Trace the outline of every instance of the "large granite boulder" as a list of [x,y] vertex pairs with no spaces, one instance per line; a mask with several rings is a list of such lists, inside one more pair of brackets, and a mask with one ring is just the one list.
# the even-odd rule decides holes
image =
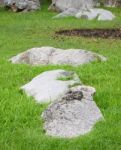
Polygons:
[[66,50],[50,47],[43,47],[39,48],[33,48],[25,52],[19,54],[10,59],[11,62],[14,63],[22,63],[34,65],[46,65],[50,64],[59,65],[72,65],[76,66],[88,63],[95,61],[105,61],[106,59],[106,58],[98,54],[94,53],[93,52],[80,49],[70,49]]
[[40,9],[40,1],[38,0],[4,0],[4,4],[6,7],[11,9],[12,11],[17,12],[21,12],[32,11]]
[[103,116],[101,112],[94,101],[93,100],[93,94],[95,93],[95,89],[91,87],[85,86],[78,86],[72,88],[61,98],[57,101],[53,103],[43,112],[42,117],[44,121],[44,129],[46,132],[46,134],[51,136],[65,138],[71,138],[86,134],[86,133],[90,132],[93,127],[97,121],[102,120],[103,120]]

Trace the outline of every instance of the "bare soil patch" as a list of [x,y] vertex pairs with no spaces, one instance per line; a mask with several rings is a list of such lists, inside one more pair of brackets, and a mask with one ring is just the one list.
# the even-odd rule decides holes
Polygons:
[[115,28],[117,29],[77,29],[65,30],[61,30],[56,32],[57,35],[61,35],[72,36],[84,37],[99,38],[97,37],[102,38],[108,38],[117,39],[121,39],[121,29]]

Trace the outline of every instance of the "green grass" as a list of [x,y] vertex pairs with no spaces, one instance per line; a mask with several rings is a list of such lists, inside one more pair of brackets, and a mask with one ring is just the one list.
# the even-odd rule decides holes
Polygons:
[[[109,39],[99,39],[76,37],[55,36],[54,32],[60,29],[83,28],[102,28],[121,27],[121,9],[111,9],[116,14],[117,18],[113,21],[109,22],[104,22],[81,20],[76,19],[72,17],[71,18],[59,19],[55,20],[51,18],[56,14],[47,11],[45,6],[41,11],[31,13],[21,14],[22,13],[17,14],[0,9],[0,150],[121,150],[121,40]],[[97,92],[94,99],[101,110],[105,118],[105,121],[97,123],[94,128],[89,134],[73,139],[58,139],[46,136],[42,129],[43,125],[40,115],[48,105],[38,104],[33,99],[28,97],[20,91],[20,87],[31,80],[35,76],[47,70],[60,69],[75,71],[79,76],[83,83],[86,85],[94,86],[96,88]],[[43,46],[51,46],[61,48],[76,48],[87,49],[96,52],[105,56],[108,58],[108,62],[97,62],[77,67],[65,66],[46,66],[32,67],[28,65],[14,65],[7,61],[8,59],[17,54],[33,47],[40,47]]]

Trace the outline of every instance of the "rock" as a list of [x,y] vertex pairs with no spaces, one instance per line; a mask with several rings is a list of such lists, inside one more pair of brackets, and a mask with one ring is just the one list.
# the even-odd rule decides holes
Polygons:
[[92,8],[95,6],[99,5],[97,0],[75,0],[77,1],[71,0],[53,0],[51,6],[50,4],[49,10],[53,10],[58,12],[62,12],[54,17],[52,18],[60,18],[64,17],[73,16],[77,18],[85,18],[89,20],[96,19],[97,17],[97,20],[113,20],[115,17],[110,11],[102,9]]
[[48,71],[41,74],[36,77],[30,82],[27,84],[21,87],[22,91],[23,89],[27,95],[30,96],[34,97],[37,102],[41,103],[46,102],[50,102],[55,100],[64,95],[64,93],[68,91],[70,86],[72,86],[76,84],[80,84],[80,80],[77,75],[72,72],[70,72],[62,70],[55,70],[53,71]]
[[95,8],[83,11],[81,9],[80,11],[76,9],[72,8],[70,9],[69,9],[53,17],[54,18],[59,18],[73,16],[77,18],[82,18],[90,20],[96,19],[100,21],[105,21],[105,20],[109,21],[114,19],[116,17],[111,13],[113,12],[107,11],[109,10]]
[[92,129],[96,122],[102,119],[103,119],[103,117],[99,109],[96,104],[93,100],[93,95],[94,95],[96,91],[93,87],[81,85],[81,81],[80,80],[76,74],[72,72],[63,70],[55,70],[51,71],[48,71],[41,74],[34,78],[32,81],[25,85],[21,87],[22,91],[23,89],[27,95],[30,96],[34,97],[37,102],[41,103],[52,102],[46,110],[42,113],[42,117],[44,121],[44,131],[45,129],[47,135],[53,136],[55,137],[70,138],[75,137],[86,134],[87,133]]
[[52,0],[52,4],[50,5],[49,10],[57,11],[58,12],[62,12],[67,10],[71,8],[78,9],[78,10],[81,9],[85,10],[86,8],[86,10],[92,8],[94,4],[94,1],[92,0],[74,0],[76,1],[72,0]]
[[60,18],[72,16],[76,16],[74,15],[78,13],[78,9],[72,8],[70,8],[66,10],[61,13],[60,13],[52,18]]
[[109,20],[113,20],[115,17],[110,11],[102,9],[98,9],[94,8],[96,9],[91,9],[88,11],[80,12],[76,14],[76,18],[85,18],[89,20],[96,19],[97,17],[97,20],[103,20],[101,21]]
[[40,8],[40,4],[39,0],[4,0],[4,2],[5,6],[11,9],[12,11],[17,12],[23,12],[37,10]]
[[57,101],[53,103],[43,112],[42,117],[44,121],[44,129],[46,132],[46,134],[51,136],[65,138],[71,138],[86,134],[87,133],[91,131],[96,122],[103,119],[103,116],[101,112],[94,101],[93,101],[92,97],[95,92],[95,89],[91,87],[82,86],[79,86],[72,88],[61,98]]
[[106,58],[102,56],[97,54],[90,51],[83,50],[79,49],[70,49],[66,50],[50,47],[43,47],[39,48],[33,48],[14,57],[9,60],[13,63],[22,63],[34,65],[47,65],[49,64],[60,65],[64,64],[77,66],[80,65],[88,63],[95,61],[106,61]]
[[96,92],[95,88],[88,86],[81,85],[81,86],[72,87],[71,89],[73,92],[78,91],[83,91],[83,99],[93,101],[93,96]]

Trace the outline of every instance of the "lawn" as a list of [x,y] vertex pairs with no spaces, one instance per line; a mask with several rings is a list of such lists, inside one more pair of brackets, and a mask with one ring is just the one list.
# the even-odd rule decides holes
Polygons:
[[[121,9],[117,9],[113,8],[112,10],[117,17],[114,21],[99,22],[95,20],[91,21],[83,20],[79,20],[74,18],[52,19],[55,14],[47,11],[47,6],[44,6],[41,11],[29,13],[14,13],[6,11],[2,8],[0,8],[0,150],[121,150],[121,40],[110,39],[90,38],[59,36],[55,36],[54,32],[61,29],[84,28],[102,28],[121,27]],[[32,78],[41,73],[48,70],[58,69],[60,68],[75,71],[79,76],[81,80],[85,85],[89,85],[95,87],[97,91],[94,99],[101,110],[106,120],[96,124],[94,128],[90,133],[80,137],[72,139],[59,139],[46,136],[43,130],[43,122],[41,118],[41,114],[47,106],[47,104],[37,104],[34,99],[26,96],[20,89],[20,87],[30,81]],[[67,66],[44,66],[32,67],[28,65],[23,65],[19,64],[15,65],[11,64],[8,59],[17,54],[33,47],[40,47],[42,46],[50,46],[62,48],[79,48],[93,51],[103,55],[108,58],[108,62],[97,62],[77,67]]]

